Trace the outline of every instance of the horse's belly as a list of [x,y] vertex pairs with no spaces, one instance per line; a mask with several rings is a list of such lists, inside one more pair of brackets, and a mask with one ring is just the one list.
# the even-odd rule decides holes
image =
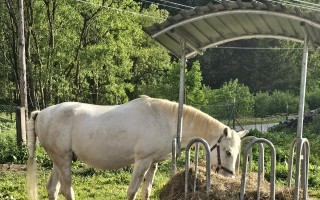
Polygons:
[[93,152],[89,150],[90,151],[84,152],[74,152],[77,158],[78,159],[83,162],[93,167],[103,169],[116,169],[127,166],[134,163],[134,159],[133,156],[128,153],[124,154],[127,156],[118,156],[118,154],[115,154],[101,150],[97,152]]

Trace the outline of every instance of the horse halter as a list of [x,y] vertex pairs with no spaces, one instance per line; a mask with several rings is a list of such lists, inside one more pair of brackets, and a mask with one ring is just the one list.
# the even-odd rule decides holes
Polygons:
[[215,145],[210,149],[211,153],[216,147],[217,151],[218,165],[218,166],[215,171],[217,174],[220,169],[221,169],[228,173],[232,175],[234,175],[234,172],[225,167],[221,165],[220,147],[221,140],[223,139],[224,135],[225,134],[222,134]]

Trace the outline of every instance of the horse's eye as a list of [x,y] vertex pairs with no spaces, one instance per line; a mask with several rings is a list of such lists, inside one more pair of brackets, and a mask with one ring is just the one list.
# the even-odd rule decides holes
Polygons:
[[230,151],[226,151],[227,156],[231,156],[231,152]]

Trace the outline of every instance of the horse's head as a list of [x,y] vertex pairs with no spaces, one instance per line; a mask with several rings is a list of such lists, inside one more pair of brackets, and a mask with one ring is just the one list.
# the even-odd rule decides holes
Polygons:
[[228,177],[234,177],[235,175],[235,166],[236,162],[240,149],[241,142],[241,138],[245,136],[247,133],[247,131],[243,131],[237,132],[229,128],[225,128],[219,139],[211,148],[211,164],[213,168],[214,171]]

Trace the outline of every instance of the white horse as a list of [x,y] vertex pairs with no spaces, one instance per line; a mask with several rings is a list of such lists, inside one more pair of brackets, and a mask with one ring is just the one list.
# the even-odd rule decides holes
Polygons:
[[[153,180],[157,167],[157,163],[163,161],[170,155],[172,147],[172,139],[176,137],[178,104],[167,100],[152,98],[145,96],[139,98],[119,106],[102,106],[73,102],[67,102],[52,106],[40,111],[32,112],[28,125],[28,145],[29,151],[28,170],[29,194],[32,199],[38,198],[34,174],[35,158],[34,160],[36,137],[38,135],[39,141],[48,154],[53,163],[53,168],[47,186],[48,195],[50,200],[56,200],[60,191],[67,200],[75,200],[71,181],[71,167],[72,159],[76,158],[93,167],[104,169],[117,169],[134,163],[134,168],[130,184],[127,193],[127,199],[134,199],[142,181],[142,199],[149,199]],[[185,147],[192,138],[200,137],[206,140],[212,148],[211,155],[212,165],[218,172],[227,176],[234,176],[236,159],[239,152],[241,139],[246,132],[236,132],[210,116],[190,106],[184,106],[183,113],[183,133],[180,146]]]

